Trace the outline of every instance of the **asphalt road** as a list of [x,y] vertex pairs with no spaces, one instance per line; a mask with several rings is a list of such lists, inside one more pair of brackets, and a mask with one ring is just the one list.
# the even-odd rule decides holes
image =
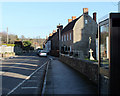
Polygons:
[[[2,75],[2,92],[3,96],[8,96],[13,94],[32,94],[37,95],[41,93],[39,93],[40,89],[39,88],[41,79],[43,74],[43,72],[45,68],[46,62],[50,59],[47,57],[40,57],[36,55],[38,54],[34,53],[30,53],[26,54],[22,56],[18,56],[10,59],[4,60],[3,59],[2,64],[0,64],[1,69],[2,67],[2,72],[0,72],[0,75]],[[20,95],[22,96],[24,95]]]

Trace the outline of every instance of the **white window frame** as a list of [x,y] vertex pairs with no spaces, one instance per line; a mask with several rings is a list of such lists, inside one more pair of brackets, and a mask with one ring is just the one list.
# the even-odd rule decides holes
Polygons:
[[70,46],[70,53],[72,50],[72,46]]
[[86,18],[85,20],[85,24],[88,24],[88,20]]
[[63,34],[62,36],[62,42],[63,40]]
[[70,41],[71,39],[71,32],[70,34]]
[[64,41],[66,41],[66,35],[64,35]]
[[67,42],[68,40],[68,32],[67,34]]

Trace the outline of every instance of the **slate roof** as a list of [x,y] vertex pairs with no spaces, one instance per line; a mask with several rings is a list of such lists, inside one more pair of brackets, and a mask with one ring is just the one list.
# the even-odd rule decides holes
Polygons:
[[81,16],[72,21],[66,25],[62,31],[62,33],[67,31],[72,30],[76,22],[82,15]]
[[45,43],[47,43],[47,41],[51,40],[54,35],[58,33],[56,32],[51,36],[49,36]]

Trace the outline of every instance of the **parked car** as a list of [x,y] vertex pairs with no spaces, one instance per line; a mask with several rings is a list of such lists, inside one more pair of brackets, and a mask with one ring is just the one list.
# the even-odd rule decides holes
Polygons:
[[39,56],[42,56],[47,57],[47,52],[44,50],[42,50],[39,52]]
[[40,55],[38,54],[42,51],[41,50],[37,50],[37,55]]

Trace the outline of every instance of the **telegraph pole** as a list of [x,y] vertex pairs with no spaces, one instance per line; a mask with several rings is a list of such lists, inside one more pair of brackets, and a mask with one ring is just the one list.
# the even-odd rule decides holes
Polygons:
[[7,45],[8,43],[8,26],[7,28]]

